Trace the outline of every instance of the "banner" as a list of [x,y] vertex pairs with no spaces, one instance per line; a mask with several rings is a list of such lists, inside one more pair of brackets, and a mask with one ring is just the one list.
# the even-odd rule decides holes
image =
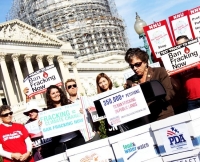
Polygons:
[[110,125],[113,126],[117,126],[127,122],[141,117],[146,115],[150,114],[150,112],[143,94],[140,86],[139,85],[134,87],[133,87],[102,99],[100,101],[106,115],[107,120]]
[[34,120],[36,121],[33,121],[27,124],[25,124],[25,126],[29,133],[30,138],[32,138],[41,137],[42,135],[41,129],[40,128],[38,124],[38,120]]
[[167,22],[166,20],[161,20],[163,21],[156,22],[153,24],[146,26],[143,28],[148,41],[150,47],[152,52],[153,52],[155,58],[160,58],[160,51],[164,51],[163,50],[171,47],[174,46],[174,42],[173,41],[168,27]]
[[189,39],[191,39],[195,38],[194,35],[192,28],[191,23],[189,19],[189,14],[188,10],[182,12],[169,17],[169,21],[171,28],[172,34],[175,42],[176,42],[176,38],[182,35],[186,35]]
[[195,39],[182,44],[181,44],[171,48],[161,51],[161,56],[163,62],[166,70],[169,70],[170,75],[176,74],[196,66],[199,64],[200,58],[200,47],[198,39]]
[[198,7],[197,7],[193,9],[189,10],[189,14],[190,20],[192,27],[192,29],[194,33],[195,38],[200,38],[200,6]]
[[67,133],[75,131],[85,127],[84,115],[79,112],[81,107],[80,101],[75,103],[71,104],[56,108],[55,108],[41,112],[39,114],[39,119],[42,123],[41,129],[43,134],[44,138],[47,138],[56,136]]
[[49,86],[51,85],[55,85],[59,86],[63,84],[62,83],[59,75],[55,66],[54,68],[54,65],[51,65],[49,66],[48,66],[32,73],[27,76],[24,80],[24,82],[25,86],[29,88],[29,92],[27,93],[28,97],[31,97],[41,93],[44,93]]

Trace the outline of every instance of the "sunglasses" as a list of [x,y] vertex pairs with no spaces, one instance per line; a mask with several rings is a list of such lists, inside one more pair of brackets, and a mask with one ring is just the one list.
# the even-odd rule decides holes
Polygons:
[[0,116],[3,117],[8,117],[9,115],[13,115],[13,114],[12,110],[11,112],[5,114],[1,114]]
[[72,87],[76,88],[77,86],[78,85],[75,84],[67,86],[68,89],[71,89]]
[[142,62],[138,62],[134,64],[129,64],[129,65],[133,70],[135,66],[136,68],[137,66],[137,68],[141,66],[142,64]]

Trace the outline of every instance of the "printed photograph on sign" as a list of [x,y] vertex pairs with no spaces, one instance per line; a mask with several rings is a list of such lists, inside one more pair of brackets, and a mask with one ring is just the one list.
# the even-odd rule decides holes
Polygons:
[[160,130],[160,136],[162,137],[164,146],[165,149],[168,154],[172,154],[178,152],[180,152],[188,150],[192,150],[193,148],[193,146],[186,123],[180,123],[182,124],[173,125],[169,127],[164,128]]
[[52,65],[48,66],[32,73],[27,76],[24,80],[25,88],[26,86],[29,90],[27,94],[29,96],[27,97],[32,97],[38,94],[43,93],[45,92],[47,88],[51,85],[55,85],[59,86],[63,84],[62,83],[59,75],[57,71],[56,67],[53,66],[55,65]]
[[190,69],[198,65],[200,60],[200,47],[198,39],[195,39],[182,44],[181,44],[165,50],[163,51],[161,51],[161,58],[164,64],[166,70],[168,70],[170,74],[171,75],[182,72],[188,69]]

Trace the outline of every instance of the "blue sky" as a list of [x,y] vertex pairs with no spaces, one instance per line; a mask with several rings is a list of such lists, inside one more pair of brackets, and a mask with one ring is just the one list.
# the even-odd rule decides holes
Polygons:
[[[134,26],[133,28],[135,21],[135,12],[138,12],[140,18],[144,20],[147,24],[151,24],[155,21],[159,21],[164,19],[168,19],[168,17],[175,14],[183,11],[189,9],[196,8],[194,7],[200,6],[200,1],[198,0],[115,0],[119,15],[125,20],[125,22],[127,33],[131,47],[136,47],[143,46],[143,40],[139,39],[137,33],[135,33]],[[8,11],[12,3],[12,0],[0,0],[0,23],[5,21],[5,18]]]

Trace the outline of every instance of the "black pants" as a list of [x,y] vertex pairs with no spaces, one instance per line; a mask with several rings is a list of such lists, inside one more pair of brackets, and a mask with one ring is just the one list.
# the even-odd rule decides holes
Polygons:
[[70,140],[63,143],[60,143],[58,147],[56,147],[55,151],[55,155],[56,154],[62,153],[66,151],[66,149],[70,149],[81,145],[85,144],[85,141],[81,133],[80,133],[74,138],[73,138]]

